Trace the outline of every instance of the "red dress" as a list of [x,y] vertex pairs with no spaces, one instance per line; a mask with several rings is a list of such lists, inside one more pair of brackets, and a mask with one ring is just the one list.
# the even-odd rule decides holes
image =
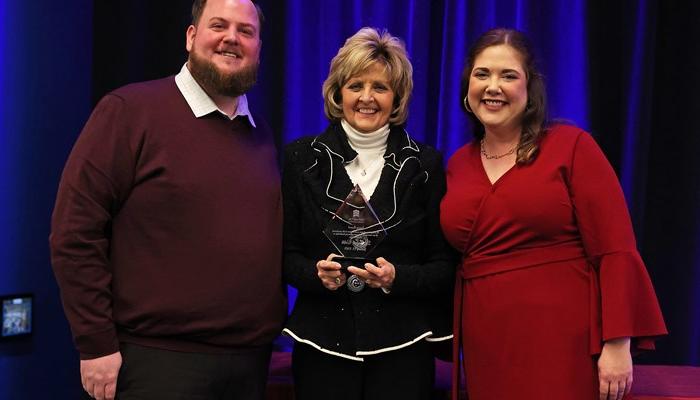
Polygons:
[[624,197],[613,170],[590,135],[572,126],[555,126],[543,135],[537,158],[529,165],[516,165],[492,185],[483,167],[478,142],[465,145],[452,156],[447,167],[447,192],[441,204],[441,222],[446,238],[464,255],[456,287],[455,310],[455,338],[461,338],[469,400],[530,399],[559,398],[589,400],[598,399],[596,354],[600,353],[604,340],[621,337],[632,337],[633,348],[653,349],[653,337],[667,333],[648,273],[638,253]]

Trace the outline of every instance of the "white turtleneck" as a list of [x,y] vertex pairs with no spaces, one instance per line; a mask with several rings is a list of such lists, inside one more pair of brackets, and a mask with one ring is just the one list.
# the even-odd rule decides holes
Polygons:
[[358,156],[344,167],[353,183],[359,185],[366,198],[369,199],[376,188],[384,165],[384,160],[383,156],[386,150],[387,142],[390,129],[388,124],[387,124],[375,131],[367,133],[360,132],[353,128],[347,121],[343,119],[341,124],[347,136],[350,146],[357,152]]

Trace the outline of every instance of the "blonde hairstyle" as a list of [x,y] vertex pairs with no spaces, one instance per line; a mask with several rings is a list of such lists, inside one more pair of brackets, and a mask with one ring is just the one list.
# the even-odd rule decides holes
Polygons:
[[390,85],[395,97],[392,112],[390,116],[389,123],[393,125],[401,125],[406,121],[408,114],[408,105],[413,87],[412,72],[412,66],[408,58],[404,44],[399,38],[392,36],[385,30],[380,33],[376,29],[365,27],[346,40],[343,46],[332,60],[328,76],[323,85],[324,111],[327,118],[331,121],[339,121],[343,116],[341,89],[351,78],[365,71],[376,62],[383,65],[389,77]]

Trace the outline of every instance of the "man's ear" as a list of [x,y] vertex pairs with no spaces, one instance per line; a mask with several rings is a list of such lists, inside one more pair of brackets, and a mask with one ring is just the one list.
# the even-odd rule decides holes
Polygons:
[[196,34],[196,27],[193,25],[189,25],[189,26],[186,31],[186,49],[189,53],[192,50],[193,44],[194,39]]

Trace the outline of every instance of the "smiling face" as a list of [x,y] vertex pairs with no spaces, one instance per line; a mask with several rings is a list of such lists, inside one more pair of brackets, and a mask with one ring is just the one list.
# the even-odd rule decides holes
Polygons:
[[375,131],[388,123],[393,109],[395,95],[390,83],[390,78],[384,66],[379,63],[374,63],[363,72],[350,78],[341,88],[343,118],[355,129],[364,133],[369,133]]
[[523,67],[521,55],[514,49],[507,45],[496,45],[484,49],[475,59],[469,80],[468,97],[469,106],[487,131],[512,130],[520,130],[523,116],[528,99],[527,86],[527,77]]
[[209,95],[225,95],[236,96],[245,92],[254,84],[258,65],[261,45],[259,19],[254,4],[248,0],[208,0],[196,25],[190,25],[187,31],[186,47],[189,54],[188,66],[193,76]]

